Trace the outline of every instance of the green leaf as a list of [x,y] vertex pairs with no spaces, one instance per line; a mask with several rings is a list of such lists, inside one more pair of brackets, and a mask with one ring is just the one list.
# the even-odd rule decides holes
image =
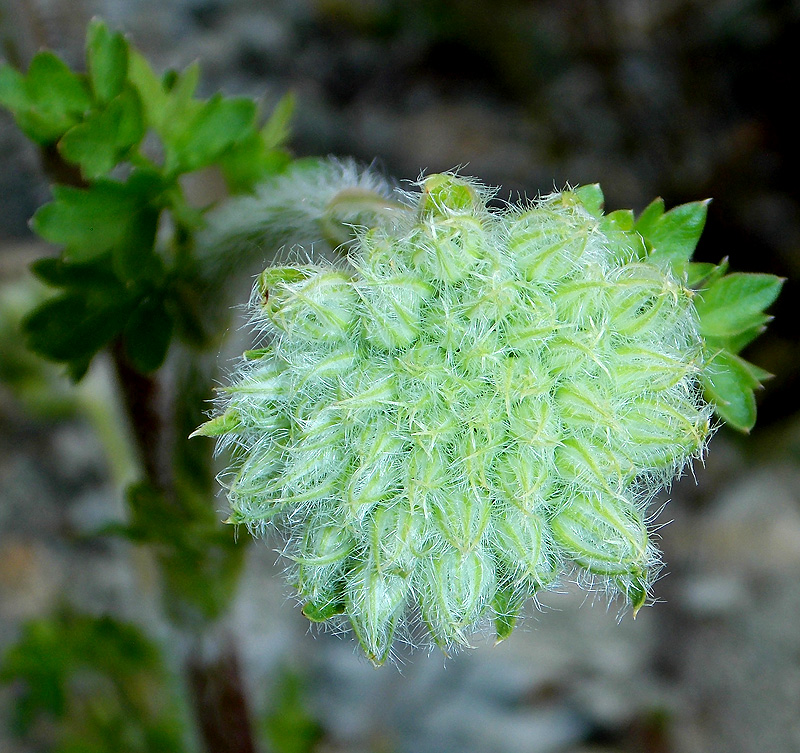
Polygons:
[[6,63],[0,65],[0,104],[14,113],[29,106],[29,100],[25,83],[25,77]]
[[114,251],[115,269],[122,279],[138,279],[155,275],[161,267],[152,251],[159,211],[157,200],[162,187],[159,176],[137,170],[126,183],[102,179],[97,181],[86,190],[57,185],[54,189],[55,200],[39,209],[33,217],[32,227],[45,240],[65,246],[63,260],[72,263],[88,262],[110,251]]
[[88,26],[86,50],[90,82],[96,99],[102,103],[108,102],[121,93],[126,80],[128,68],[128,44],[122,34],[109,32],[108,28],[100,19],[94,18]]
[[724,349],[736,355],[766,330],[766,325],[758,324],[735,335],[726,337],[704,336],[704,339],[710,350]]
[[206,102],[186,126],[180,136],[168,145],[167,172],[189,172],[211,164],[228,148],[247,135],[253,126],[256,113],[255,103],[251,100],[243,98],[225,99],[220,95],[216,95]]
[[593,216],[599,219],[603,216],[603,210],[605,201],[603,192],[599,183],[595,183],[578,187],[574,191],[586,210]]
[[120,284],[106,260],[97,259],[87,263],[76,264],[67,262],[57,257],[46,257],[32,263],[30,268],[33,274],[41,281],[48,285],[59,287],[68,287],[74,290],[79,290],[95,292],[105,289],[120,290]]
[[722,350],[705,367],[701,375],[701,380],[704,387],[706,399],[713,404],[718,415],[727,423],[739,430],[748,434],[756,422],[756,404],[753,390],[759,383],[749,365],[738,357]]
[[289,92],[281,98],[275,107],[269,119],[261,129],[259,135],[266,151],[278,148],[284,144],[289,137],[291,121],[295,108],[295,99],[293,94]]
[[651,234],[654,228],[664,214],[665,210],[665,204],[663,199],[659,197],[651,202],[643,211],[635,223],[635,230],[646,238]]
[[173,327],[172,318],[165,307],[163,297],[151,296],[142,300],[130,316],[124,329],[124,339],[126,354],[135,368],[142,373],[153,371],[160,367],[164,360],[170,343]]
[[762,313],[777,297],[780,292],[784,279],[766,274],[733,273],[717,280],[707,289],[698,294],[696,298],[696,307],[700,322],[700,332],[706,336],[729,337],[762,326],[771,319]]
[[74,73],[57,56],[49,52],[40,52],[33,59],[25,78],[5,65],[0,70],[0,102],[12,110],[19,126],[28,137],[43,146],[55,142],[72,126],[79,122],[92,103],[90,92],[84,77]]
[[263,143],[259,134],[253,132],[224,152],[218,159],[219,165],[231,193],[243,193],[252,191],[255,186],[269,177],[283,170],[291,161],[290,155],[282,150],[265,151]]
[[122,297],[89,298],[81,294],[67,293],[46,301],[35,309],[24,321],[22,327],[27,337],[30,349],[51,360],[67,362],[84,359],[95,354],[120,332],[125,323],[130,307],[129,301]]
[[699,288],[705,283],[717,267],[712,263],[690,262],[687,266],[687,274],[686,285],[690,288]]
[[679,274],[689,261],[697,245],[705,224],[709,200],[679,205],[663,215],[658,212],[663,210],[663,201],[660,205],[654,202],[645,210],[637,223],[636,229],[653,248],[650,258],[654,261],[667,261]]
[[148,61],[137,50],[130,48],[128,52],[128,79],[138,92],[143,108],[146,124],[154,129],[159,130],[164,117],[168,99],[161,82],[152,69]]
[[617,260],[624,262],[643,258],[647,251],[641,236],[634,232],[634,218],[632,210],[618,210],[604,216],[598,224],[598,228],[604,233],[609,240],[609,246]]
[[128,86],[102,110],[96,110],[82,123],[70,129],[59,142],[59,149],[63,157],[69,161],[80,165],[84,177],[91,180],[107,174],[126,154],[130,149],[141,141],[145,132],[144,118],[139,97],[133,86]]

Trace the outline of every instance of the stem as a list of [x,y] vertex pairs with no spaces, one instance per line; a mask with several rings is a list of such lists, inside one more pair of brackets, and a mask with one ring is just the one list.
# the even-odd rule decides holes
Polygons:
[[197,721],[206,749],[210,753],[256,753],[246,701],[242,690],[243,686],[238,655],[232,639],[226,633],[211,651],[203,650],[202,639],[197,642],[186,663],[186,670]]
[[[185,671],[196,722],[207,753],[256,753],[256,746],[235,643],[229,632],[217,623],[206,623],[189,634],[190,648],[185,664]],[[112,349],[112,356],[144,471],[149,482],[162,493],[167,505],[177,513],[179,502],[170,461],[174,458],[175,438],[163,418],[167,413],[161,399],[159,381],[152,376],[139,373],[129,363],[120,344],[116,343]]]
[[[248,710],[247,698],[242,680],[236,646],[231,634],[215,619],[207,619],[189,629],[176,625],[189,640],[190,651],[184,667],[196,719],[206,753],[255,753],[257,749]],[[111,355],[145,479],[163,498],[166,507],[165,514],[173,516],[179,526],[186,518],[174,467],[179,455],[180,442],[187,442],[188,433],[168,419],[177,416],[174,403],[191,401],[193,396],[178,394],[178,389],[164,389],[164,382],[155,376],[138,372],[127,359],[122,343],[117,340],[111,347]],[[42,165],[49,177],[62,184],[85,188],[87,184],[74,166],[65,162],[54,146],[41,150]],[[199,568],[196,577],[215,577],[222,574],[220,567]],[[170,561],[157,556],[156,560],[163,569]]]

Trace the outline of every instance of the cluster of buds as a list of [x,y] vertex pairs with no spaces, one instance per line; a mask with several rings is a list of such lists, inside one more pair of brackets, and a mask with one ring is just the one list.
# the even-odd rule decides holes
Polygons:
[[562,191],[523,206],[489,209],[490,192],[473,181],[448,174],[428,176],[389,221],[359,230],[344,259],[269,268],[259,276],[251,305],[265,347],[248,353],[223,396],[218,415],[199,430],[232,450],[233,466],[226,481],[234,521],[259,534],[274,526],[284,533],[290,576],[307,617],[316,622],[347,619],[368,657],[378,665],[388,657],[396,631],[410,637],[421,623],[442,648],[468,644],[470,632],[492,620],[499,640],[510,634],[526,600],[568,578],[622,596],[635,612],[645,603],[661,559],[648,530],[648,505],[704,448],[711,431],[712,408],[703,397],[700,381],[705,351],[692,291],[668,264],[651,257],[641,234],[604,222],[591,190]]

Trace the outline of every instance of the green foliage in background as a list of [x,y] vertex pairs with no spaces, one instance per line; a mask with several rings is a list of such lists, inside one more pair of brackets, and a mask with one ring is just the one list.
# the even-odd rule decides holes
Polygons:
[[[197,283],[200,273],[192,245],[193,236],[203,224],[204,208],[190,206],[180,181],[184,175],[212,166],[221,171],[231,193],[250,191],[256,183],[285,168],[290,159],[283,147],[292,110],[292,98],[283,99],[264,126],[258,127],[257,106],[251,99],[214,96],[208,99],[196,99],[199,65],[159,77],[125,38],[95,19],[89,26],[86,47],[88,73],[74,73],[53,52],[38,52],[25,75],[6,64],[0,67],[0,103],[12,111],[21,130],[43,149],[55,149],[62,160],[79,171],[71,185],[54,185],[54,199],[35,214],[31,226],[42,238],[63,248],[58,257],[39,260],[33,267],[34,275],[59,292],[28,315],[24,327],[31,349],[49,359],[66,363],[73,378],[83,376],[93,355],[113,341],[120,340],[134,368],[151,373],[161,365],[174,336],[194,347],[206,346],[219,335],[207,327]],[[167,240],[158,236],[168,229]]]
[[4,656],[0,665],[0,682],[13,683],[18,691],[14,702],[12,724],[16,733],[54,753],[184,753],[185,713],[178,700],[175,681],[163,665],[158,648],[137,628],[106,617],[99,618],[66,611],[51,618],[32,621],[26,625],[20,639]]

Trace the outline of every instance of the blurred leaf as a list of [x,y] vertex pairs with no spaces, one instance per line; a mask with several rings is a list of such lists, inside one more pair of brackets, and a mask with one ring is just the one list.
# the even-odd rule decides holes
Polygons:
[[762,313],[779,295],[784,279],[772,275],[760,274],[734,273],[719,279],[697,296],[696,307],[700,321],[700,332],[707,336],[727,337],[737,335],[763,326],[771,318]]
[[270,117],[260,131],[259,135],[266,151],[275,149],[284,145],[290,134],[290,127],[295,108],[295,97],[290,91],[277,103]]
[[48,300],[33,310],[23,322],[23,331],[27,337],[29,347],[38,354],[53,360],[66,362],[93,356],[122,330],[130,310],[130,303],[124,296],[114,295],[88,297],[80,294],[67,293]]
[[145,133],[143,113],[138,95],[133,87],[129,86],[108,103],[105,109],[93,111],[85,121],[67,131],[59,143],[59,149],[63,157],[69,161],[80,165],[83,175],[88,179],[95,179],[108,173],[120,161],[124,158],[129,149],[140,142]]
[[46,257],[33,262],[30,268],[33,274],[41,281],[48,285],[56,287],[68,287],[74,290],[95,291],[105,288],[119,289],[119,282],[105,259],[95,259],[86,263],[69,263],[58,257]]
[[294,672],[284,670],[275,685],[274,703],[263,723],[264,732],[273,753],[313,753],[323,736],[323,729],[306,707],[303,691],[303,684],[300,676]]
[[127,77],[128,61],[128,45],[123,35],[118,33],[112,34],[100,19],[95,18],[90,21],[87,34],[86,53],[90,80],[96,99],[102,103],[108,102],[121,93]]
[[690,288],[699,288],[705,283],[717,267],[712,263],[691,262],[687,266],[687,276],[686,285]]
[[73,73],[54,53],[42,51],[33,58],[26,77],[5,65],[0,68],[0,103],[12,110],[19,126],[27,136],[40,145],[45,145],[55,142],[71,127],[80,121],[92,104],[90,91],[83,76]]
[[225,99],[220,95],[216,95],[201,106],[194,116],[186,122],[181,132],[172,139],[167,140],[167,159],[165,167],[166,173],[179,172],[190,172],[213,163],[226,149],[247,136],[248,132],[252,129],[256,113],[255,102],[246,98]]
[[714,405],[717,413],[723,420],[734,428],[747,433],[752,429],[756,420],[756,403],[753,389],[759,386],[759,382],[749,364],[733,354],[722,351],[714,356],[712,360],[706,365],[701,375],[701,380],[704,386],[706,399]]
[[144,56],[132,47],[128,52],[128,79],[136,89],[142,103],[146,124],[158,130],[161,125],[164,115],[168,98],[161,82]]
[[96,181],[87,190],[64,186],[54,186],[54,201],[43,206],[36,212],[31,222],[33,228],[41,237],[50,242],[65,246],[64,259],[71,262],[84,262],[93,259],[120,244],[138,220],[143,207],[158,189],[158,182],[151,177],[134,173],[126,184],[104,179]]
[[20,110],[27,108],[30,104],[25,84],[25,77],[12,67],[3,62],[0,66],[0,104],[14,113]]
[[136,627],[105,617],[86,616],[66,611],[50,619],[37,619],[26,624],[19,640],[7,650],[0,667],[0,683],[16,682],[21,686],[15,702],[13,721],[15,734],[37,744],[36,748],[61,753],[149,753],[179,753],[184,750],[182,739],[184,725],[170,680],[155,646]]
[[697,245],[705,224],[709,200],[689,203],[675,207],[668,212],[663,213],[663,200],[657,199],[642,214],[636,224],[636,229],[653,248],[650,259],[654,261],[666,261],[680,274],[689,261]]
[[143,299],[129,317],[125,326],[124,337],[126,354],[135,368],[142,373],[153,371],[160,367],[164,360],[172,335],[173,321],[165,307],[163,297],[151,296]]

